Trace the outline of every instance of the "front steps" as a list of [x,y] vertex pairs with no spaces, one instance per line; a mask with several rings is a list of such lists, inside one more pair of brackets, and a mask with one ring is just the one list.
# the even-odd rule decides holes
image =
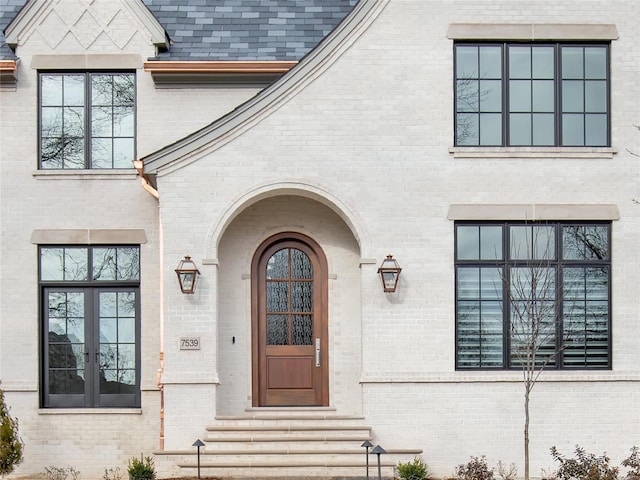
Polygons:
[[[304,408],[279,409],[251,409],[241,416],[219,416],[213,425],[208,426],[202,439],[205,444],[201,449],[200,468],[202,477],[215,477],[223,479],[273,479],[277,478],[296,479],[345,479],[366,478],[366,461],[365,448],[360,446],[367,440],[376,445],[371,427],[363,423],[363,417],[337,415],[332,409]],[[197,477],[197,448],[187,451],[165,451],[156,453],[156,464],[160,471],[166,470],[167,462],[173,464],[172,476]],[[381,476],[387,479],[393,478],[395,465],[400,461],[408,461],[423,451],[416,449],[393,449],[384,447],[388,452],[380,456]],[[369,477],[373,480],[378,478],[377,455],[369,454]]]

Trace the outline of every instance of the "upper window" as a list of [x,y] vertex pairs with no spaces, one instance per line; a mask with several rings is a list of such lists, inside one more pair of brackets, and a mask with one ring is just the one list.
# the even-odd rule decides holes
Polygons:
[[139,295],[140,251],[138,246],[72,246],[50,247],[40,247],[40,267],[39,272],[42,297],[42,402],[44,407],[140,407],[140,300]]
[[548,368],[611,368],[610,338],[610,266],[610,223],[562,223],[489,222],[485,223],[457,222],[455,226],[456,322],[456,365],[458,369],[504,368],[521,367],[525,364]]
[[456,43],[455,48],[455,140],[456,146],[581,146],[604,147],[610,145],[609,58],[609,44],[543,43]]
[[109,73],[105,72],[85,73],[41,73],[39,77],[40,105],[40,129],[39,168],[44,169],[107,169],[132,168],[132,162],[135,158],[135,75],[131,73]]

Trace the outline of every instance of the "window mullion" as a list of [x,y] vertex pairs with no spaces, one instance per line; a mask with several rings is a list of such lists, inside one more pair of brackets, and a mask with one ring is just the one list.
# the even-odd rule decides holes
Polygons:
[[95,327],[94,329],[95,315],[94,300],[91,287],[83,288],[84,298],[84,313],[85,321],[84,320],[85,333],[85,407],[93,407],[95,404],[95,380],[97,377],[95,370]]
[[92,148],[92,132],[91,128],[92,124],[92,107],[91,103],[92,91],[92,75],[88,71],[85,75],[85,140],[84,144],[85,152],[84,159],[85,157],[85,168],[90,169],[92,168],[92,160],[91,156]]
[[510,131],[509,124],[509,90],[508,86],[509,82],[508,66],[509,62],[508,57],[508,44],[503,42],[502,47],[502,120],[502,146],[509,146],[510,144],[508,140]]

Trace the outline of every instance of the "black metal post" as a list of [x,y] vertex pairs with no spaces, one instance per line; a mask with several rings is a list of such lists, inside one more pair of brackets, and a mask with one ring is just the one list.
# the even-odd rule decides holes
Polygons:
[[192,446],[196,446],[197,448],[197,466],[198,474],[197,478],[199,479],[201,478],[200,473],[200,448],[205,445],[200,439],[197,439],[193,444]]
[[381,480],[381,462],[380,455],[386,452],[382,446],[378,445],[372,450],[372,453],[374,453],[377,455],[378,475],[378,480]]
[[367,440],[361,446],[361,447],[365,447],[366,451],[366,480],[369,480],[369,448],[373,446],[371,442]]

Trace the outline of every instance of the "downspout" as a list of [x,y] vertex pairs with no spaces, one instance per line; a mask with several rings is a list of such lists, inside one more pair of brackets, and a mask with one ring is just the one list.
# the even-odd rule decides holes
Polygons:
[[151,185],[146,177],[143,172],[143,166],[144,164],[142,160],[134,160],[133,163],[136,170],[141,179],[141,184],[143,188],[148,192],[155,198],[159,201],[159,194],[157,190]]
[[[160,393],[160,403],[159,420],[160,424],[159,441],[159,446],[160,450],[164,450],[164,442],[165,438],[164,431],[164,386],[162,381],[162,377],[164,366],[164,344],[163,323],[161,320],[160,325],[160,344],[159,361],[160,365],[157,371],[156,380],[156,384]],[[143,172],[144,162],[141,160],[134,160],[133,165],[141,179],[141,184],[142,188],[152,195],[157,200],[159,200],[159,192],[152,186]],[[160,285],[160,300],[159,304],[160,310],[160,318],[163,318],[163,288],[161,280]],[[163,243],[162,238],[162,227],[161,224],[159,229],[160,259],[161,269],[162,267],[162,247]]]

